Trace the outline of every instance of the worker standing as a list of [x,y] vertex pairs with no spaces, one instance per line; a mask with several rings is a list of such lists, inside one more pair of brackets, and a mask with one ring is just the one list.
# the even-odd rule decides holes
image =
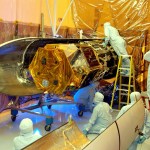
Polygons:
[[99,82],[96,82],[92,83],[89,85],[85,87],[81,88],[75,93],[74,98],[75,104],[76,102],[78,106],[80,105],[84,105],[85,107],[86,108],[90,110],[92,113],[93,107],[93,101],[94,95],[96,92],[99,85]]
[[[117,29],[111,26],[112,25],[108,22],[107,22],[105,23],[104,24],[104,33],[106,37],[105,38],[104,46],[105,46],[109,43],[107,42],[110,42],[110,44],[118,56],[119,58],[122,55],[128,55],[126,48],[126,44],[125,40],[121,37]],[[122,64],[124,68],[129,67],[130,65],[130,61],[128,57],[124,57],[122,61]],[[129,73],[129,71],[128,70],[124,70],[122,73],[125,75],[128,75]]]

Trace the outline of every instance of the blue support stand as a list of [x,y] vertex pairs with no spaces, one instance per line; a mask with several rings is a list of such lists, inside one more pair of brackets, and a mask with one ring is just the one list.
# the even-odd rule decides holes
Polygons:
[[18,110],[12,109],[11,110],[11,114],[12,116],[16,116],[18,114]]
[[51,125],[53,122],[53,118],[46,118],[46,125]]
[[79,106],[79,111],[85,111],[85,105],[81,104]]

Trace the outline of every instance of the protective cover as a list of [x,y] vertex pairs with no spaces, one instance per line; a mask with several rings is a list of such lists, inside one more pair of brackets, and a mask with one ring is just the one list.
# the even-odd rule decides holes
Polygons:
[[[75,22],[76,27],[80,29],[87,29],[92,32],[90,33],[96,32],[103,36],[104,34],[103,24],[106,22],[110,22],[111,24],[122,32],[128,32],[130,38],[128,39],[131,43],[133,40],[137,40],[138,37],[137,32],[144,32],[144,31],[149,29],[150,26],[149,21],[149,13],[150,15],[149,9],[150,1],[148,0],[97,0],[74,0],[73,7],[72,6],[74,20]],[[132,31],[132,33],[131,34],[127,31]]]
[[138,82],[142,89],[143,90],[144,90],[146,82],[144,81],[146,78],[146,72],[144,75],[145,70],[147,64],[144,63],[143,58],[143,54],[147,51],[148,51],[150,43],[149,41],[150,35],[149,36],[150,25],[149,21],[150,11],[149,12],[150,6],[150,1],[148,0],[91,0],[74,0],[73,6],[72,8],[74,21],[75,25],[78,30],[83,30],[83,34],[87,37],[91,37],[95,36],[104,37],[104,29],[103,24],[106,22],[110,22],[112,26],[113,26],[118,29],[120,34],[126,41],[128,54],[134,55],[133,56],[133,57],[135,65],[136,77]]

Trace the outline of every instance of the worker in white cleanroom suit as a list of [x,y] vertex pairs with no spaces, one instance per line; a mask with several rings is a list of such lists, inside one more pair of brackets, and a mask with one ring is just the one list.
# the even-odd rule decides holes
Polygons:
[[142,129],[143,136],[140,136],[139,140],[137,141],[138,145],[137,146],[137,150],[149,150],[150,148],[150,112],[148,111],[147,110],[145,117],[146,122],[145,120],[143,131]]
[[33,123],[31,119],[27,118],[26,118],[22,120],[19,126],[20,131],[20,135],[16,137],[15,137],[13,141],[15,150],[19,150],[30,144],[40,138],[42,136],[39,134],[34,134],[33,131]]
[[133,104],[141,98],[141,94],[140,93],[135,91],[136,92],[132,92],[130,95],[130,103],[127,105],[122,107],[116,118],[117,119],[122,115],[131,107],[132,107]]
[[[150,115],[148,110],[146,108],[145,110],[144,127],[142,133],[145,135],[141,136],[138,136],[133,142],[128,149],[129,150],[136,150],[137,148],[137,144],[140,144],[150,136]],[[141,94],[140,93],[135,91],[136,92],[132,92],[130,95],[130,99],[131,103],[125,106],[123,106],[116,118],[117,119],[126,112],[129,108],[133,106],[133,104],[141,98]],[[145,150],[144,148],[143,150]]]
[[148,61],[149,64],[148,69],[147,83],[147,94],[149,98],[150,101],[150,49],[148,52],[144,54],[144,60]]
[[[137,150],[149,150],[150,148],[150,113],[146,108],[145,111],[145,120],[146,120],[144,124],[144,127],[142,132],[144,135],[139,137],[139,140],[137,141],[138,145],[137,146]],[[148,69],[147,84],[147,94],[150,100],[150,64],[149,64]],[[148,63],[150,63],[150,50],[144,54],[144,60],[148,61]]]
[[94,101],[95,106],[93,110],[93,112],[90,119],[88,124],[86,125],[84,130],[83,131],[83,132],[85,135],[94,133],[99,134],[105,129],[112,123],[112,120],[111,109],[108,103],[104,102],[103,103],[104,98],[103,94],[99,93],[101,92],[96,92],[94,98],[93,103]]
[[[126,43],[124,39],[120,36],[118,30],[116,28],[112,27],[110,23],[109,22],[105,22],[107,23],[104,23],[104,32],[105,36],[106,36],[104,45],[106,46],[108,43],[109,41],[110,43],[110,44],[118,56],[118,57],[122,55],[128,55],[126,48]],[[129,65],[130,61],[128,57],[124,57],[126,58],[123,58],[122,63],[123,67],[129,67],[130,63]],[[128,74],[129,72],[128,70],[124,70],[123,72],[124,74]]]
[[94,95],[96,92],[99,85],[99,82],[95,82],[93,83],[92,83],[88,86],[82,88],[77,91],[74,96],[74,103],[75,101],[78,105],[83,104],[85,107],[86,108],[90,109],[91,112],[93,109],[93,101]]

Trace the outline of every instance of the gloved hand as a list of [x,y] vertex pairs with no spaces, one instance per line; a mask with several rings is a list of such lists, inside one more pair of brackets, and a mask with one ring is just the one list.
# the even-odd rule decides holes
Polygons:
[[84,129],[83,131],[82,131],[84,135],[87,135],[88,133],[88,131]]
[[145,136],[141,136],[137,142],[138,144],[142,144],[146,139],[146,137]]
[[103,42],[102,45],[105,49],[107,45],[106,46],[105,42]]

